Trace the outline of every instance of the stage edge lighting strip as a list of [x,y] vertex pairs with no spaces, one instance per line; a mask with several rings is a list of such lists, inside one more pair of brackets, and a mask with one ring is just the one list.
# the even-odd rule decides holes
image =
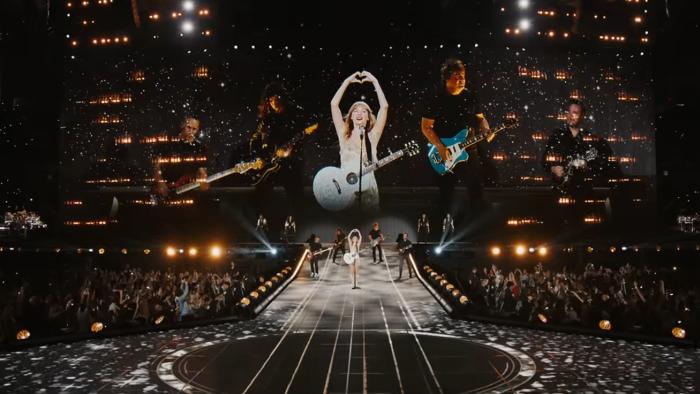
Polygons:
[[255,315],[260,314],[278,295],[282,291],[295,279],[304,262],[306,257],[310,250],[306,249],[298,262],[293,274],[289,276],[289,278],[270,295],[263,300],[264,301],[254,308]]
[[409,255],[410,260],[417,277],[423,285],[433,296],[440,304],[445,310],[449,314],[453,314],[453,308],[434,290],[430,284],[426,282],[422,275],[422,271],[418,270],[417,265],[414,260],[412,254]]

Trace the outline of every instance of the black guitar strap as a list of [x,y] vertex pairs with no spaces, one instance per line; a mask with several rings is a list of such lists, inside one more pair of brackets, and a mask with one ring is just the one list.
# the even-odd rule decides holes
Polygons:
[[374,162],[372,153],[371,144],[369,137],[369,132],[365,132],[364,137],[365,150],[367,153],[368,162],[370,163]]

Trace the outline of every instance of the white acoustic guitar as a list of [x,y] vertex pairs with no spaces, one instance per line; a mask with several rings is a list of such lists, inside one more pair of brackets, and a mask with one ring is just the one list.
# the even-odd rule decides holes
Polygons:
[[317,201],[324,209],[332,211],[340,211],[349,208],[355,202],[357,195],[360,191],[365,192],[371,183],[374,171],[404,156],[413,156],[417,154],[420,148],[416,142],[412,140],[405,144],[404,149],[392,153],[377,162],[364,166],[361,173],[363,179],[361,191],[359,185],[359,176],[357,168],[341,168],[329,166],[318,171],[314,178],[313,185],[313,189],[314,195]]

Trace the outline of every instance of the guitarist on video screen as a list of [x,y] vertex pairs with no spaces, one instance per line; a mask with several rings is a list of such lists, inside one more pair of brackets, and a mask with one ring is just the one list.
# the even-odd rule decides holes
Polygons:
[[[203,141],[200,129],[200,121],[192,117],[186,117],[180,125],[180,131],[177,137],[173,139],[174,144],[167,144],[153,156],[153,164],[154,192],[161,198],[167,198],[175,188],[184,184],[207,178],[207,148]],[[199,186],[204,190],[208,189],[208,184],[204,182]]]
[[304,161],[301,143],[290,145],[290,141],[296,136],[303,132],[311,133],[318,125],[303,114],[303,109],[292,101],[283,85],[277,82],[270,82],[264,89],[258,107],[257,127],[249,140],[250,155],[254,158],[259,158],[268,162],[273,156],[279,159],[280,169],[255,185],[256,191],[256,201],[260,202],[261,198],[268,197],[272,189],[276,185],[284,187],[288,202],[290,207],[298,207],[303,197],[303,172]]
[[[466,69],[464,63],[457,59],[448,59],[441,65],[441,75],[442,83],[427,99],[421,114],[421,131],[431,144],[435,146],[442,160],[448,160],[451,154],[440,139],[451,137],[459,131],[468,127],[479,133],[489,133],[489,124],[482,111],[474,92],[466,89]],[[472,216],[485,208],[486,204],[483,195],[483,183],[481,159],[484,154],[478,143],[468,149],[469,157],[467,161],[454,167],[453,171],[437,176],[437,183],[440,191],[439,202],[441,217],[452,210],[454,188],[460,179],[468,189]],[[494,135],[489,135],[486,139],[489,143]]]
[[585,111],[584,105],[578,100],[573,99],[568,101],[566,108],[566,122],[563,128],[555,130],[549,138],[542,156],[542,165],[546,173],[551,175],[557,192],[555,198],[568,197],[574,199],[575,210],[581,213],[586,199],[592,198],[594,179],[605,171],[610,153],[610,149],[606,141],[590,133],[582,127]]

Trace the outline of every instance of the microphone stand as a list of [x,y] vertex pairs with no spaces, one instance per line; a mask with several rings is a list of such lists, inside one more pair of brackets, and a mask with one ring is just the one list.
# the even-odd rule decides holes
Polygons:
[[360,126],[360,142],[359,171],[358,176],[359,174],[359,180],[358,185],[359,189],[357,194],[359,201],[359,205],[360,211],[362,208],[362,179],[363,165],[362,156],[365,144],[364,137],[365,139],[365,128]]

